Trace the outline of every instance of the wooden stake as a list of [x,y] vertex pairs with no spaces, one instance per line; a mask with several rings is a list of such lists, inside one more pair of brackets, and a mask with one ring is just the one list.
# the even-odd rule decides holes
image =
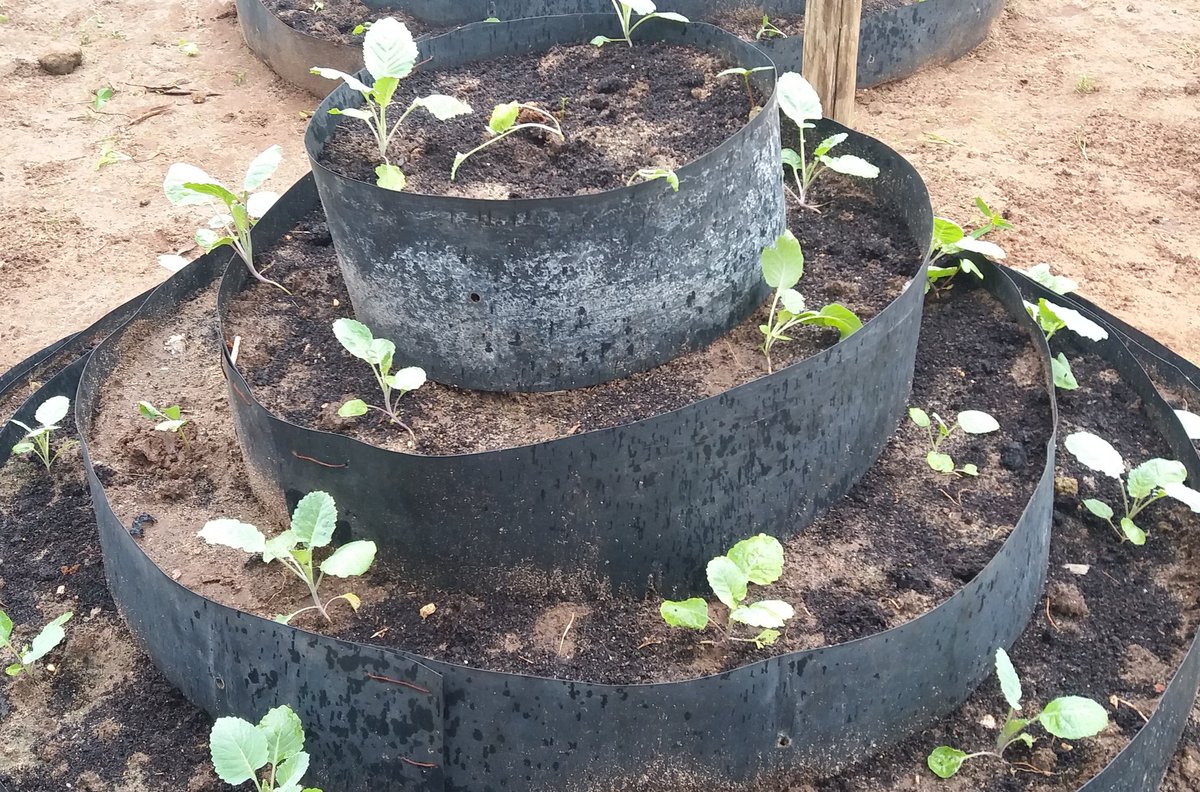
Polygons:
[[822,101],[825,116],[850,127],[853,120],[862,0],[807,0],[804,32],[803,75],[814,87]]

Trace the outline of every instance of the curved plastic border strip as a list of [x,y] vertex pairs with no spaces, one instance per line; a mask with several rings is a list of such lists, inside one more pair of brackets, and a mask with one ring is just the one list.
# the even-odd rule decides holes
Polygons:
[[[643,39],[691,46],[747,68],[767,68],[750,79],[763,110],[715,147],[677,168],[678,193],[659,180],[582,195],[503,200],[392,191],[339,174],[321,162],[321,153],[340,125],[363,123],[328,110],[362,107],[362,96],[343,83],[320,104],[308,124],[304,141],[356,318],[396,344],[396,360],[423,367],[434,381],[469,389],[495,391],[553,391],[591,386],[653,368],[720,337],[757,309],[769,291],[761,276],[759,254],[785,230],[786,213],[779,173],[780,134],[772,64],[761,51],[712,25],[652,21],[638,30]],[[440,71],[467,64],[485,65],[502,56],[545,52],[559,44],[585,44],[593,34],[620,35],[615,14],[539,17],[469,26],[421,42],[424,71]],[[480,124],[489,111],[476,107]]]
[[[293,502],[304,493],[318,488],[334,495],[354,536],[376,540],[382,556],[401,564],[414,581],[439,585],[473,585],[486,595],[499,568],[541,571],[587,570],[589,581],[680,594],[702,588],[704,565],[739,538],[758,530],[797,532],[848,491],[876,459],[904,411],[911,386],[923,301],[924,268],[907,289],[853,336],[812,357],[729,391],[645,420],[532,445],[479,453],[432,457],[390,451],[341,435],[295,426],[264,409],[228,358],[224,359],[232,409],[247,462],[260,481]],[[827,130],[850,134],[842,149],[880,165],[882,175],[868,186],[898,213],[915,239],[928,239],[931,217],[926,189],[912,166],[883,143],[824,121]],[[221,289],[221,317],[245,281],[245,272],[234,266]],[[289,193],[279,204],[279,212],[298,218],[316,207]]]
[[[902,626],[849,643],[772,658],[719,675],[671,683],[611,686],[483,671],[415,657],[403,662],[392,652],[316,636],[222,608],[175,584],[142,553],[112,512],[84,448],[114,598],[157,664],[194,701],[215,715],[231,709],[244,716],[283,702],[297,710],[321,752],[316,767],[330,761],[338,787],[349,792],[379,788],[379,767],[338,756],[331,746],[340,744],[357,759],[355,740],[385,739],[345,727],[377,721],[379,709],[396,694],[417,709],[428,703],[405,687],[383,690],[362,680],[362,668],[400,665],[398,681],[435,690],[425,668],[440,674],[444,721],[435,719],[428,734],[420,730],[424,716],[403,720],[405,744],[434,747],[441,738],[444,754],[427,762],[428,778],[411,788],[490,792],[506,789],[561,789],[572,780],[621,779],[667,759],[710,777],[741,779],[804,763],[829,762],[897,740],[960,704],[989,671],[993,647],[1010,644],[1021,633],[1040,595],[1046,571],[1052,501],[1054,437],[1047,446],[1047,463],[1028,506],[1008,539],[980,574],[939,607]],[[119,333],[97,350],[82,379],[76,408],[85,436],[104,375],[115,363]],[[1013,283],[986,263],[987,284],[1039,347],[1049,388],[1049,366],[1045,343],[1024,311]],[[202,283],[201,271],[156,294],[148,304],[146,316],[164,316],[179,299]],[[338,717],[332,717],[324,686],[333,686]],[[321,647],[298,656],[296,646]],[[347,684],[345,668],[358,684]]]
[[[991,26],[1003,8],[1004,0],[926,0],[865,15],[861,25],[857,87],[867,88],[906,77],[927,66],[951,62],[969,53],[986,39]],[[247,47],[286,81],[320,98],[329,92],[329,82],[308,72],[313,65],[330,66],[352,74],[362,68],[361,48],[356,44],[342,44],[314,37],[289,27],[263,4],[262,0],[236,0]],[[610,0],[433,0],[429,2],[407,0],[405,11],[434,24],[471,24],[493,16],[503,19],[581,13],[601,13],[611,10]],[[803,34],[781,39],[761,40],[753,43],[769,54],[781,71],[801,71]],[[661,6],[702,22],[718,11],[745,4],[744,0],[674,0]],[[771,0],[760,4],[771,14],[803,14],[804,0]]]

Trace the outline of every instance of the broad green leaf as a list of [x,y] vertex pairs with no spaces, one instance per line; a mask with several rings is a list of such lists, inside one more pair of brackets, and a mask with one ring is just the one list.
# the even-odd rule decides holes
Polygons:
[[957,224],[945,218],[935,217],[933,224],[933,244],[936,249],[952,249],[964,236],[963,229]]
[[363,59],[368,71],[374,78],[387,77],[404,78],[411,73],[419,57],[418,49],[411,33],[404,24],[391,17],[386,17],[374,22],[365,34],[363,46]]
[[65,396],[54,396],[43,402],[37,409],[34,418],[40,425],[45,427],[54,426],[68,414],[70,406],[70,400]]
[[167,198],[173,205],[180,206],[206,204],[212,202],[209,196],[188,188],[184,185],[203,183],[220,185],[215,180],[202,170],[194,166],[184,163],[174,163],[168,170],[163,181],[163,188]]
[[927,268],[927,279],[931,282],[946,278],[952,277],[958,273],[960,269],[956,266],[946,267],[937,267],[931,266]]
[[240,202],[237,196],[222,185],[213,183],[202,183],[186,182],[183,187],[196,193],[218,199],[228,207],[236,219]]
[[922,409],[913,407],[909,409],[908,413],[910,418],[914,424],[921,428],[927,428],[931,426],[930,418],[926,412]]
[[[369,93],[371,88],[359,80],[354,76],[336,69],[320,67],[312,67],[309,72],[314,75],[333,80],[343,80],[354,90],[364,94]],[[342,113],[349,114],[344,109]]]
[[338,410],[339,417],[358,417],[367,414],[369,409],[367,404],[363,401],[359,399],[354,399],[344,403]]
[[156,424],[154,428],[156,431],[169,432],[174,432],[186,425],[187,421],[185,420],[167,420]]
[[776,87],[780,109],[786,116],[803,129],[807,120],[820,119],[823,115],[820,98],[810,83],[798,73],[786,72],[777,78]]
[[621,39],[614,39],[603,36],[597,36],[590,40],[590,44],[594,46],[602,46],[608,43],[612,43]]
[[780,301],[784,309],[789,313],[795,315],[805,312],[806,308],[806,304],[804,298],[798,291],[788,288],[779,290]]
[[995,668],[1005,700],[1013,710],[1019,711],[1021,707],[1021,701],[1023,693],[1019,677],[1006,651],[1002,648],[998,648],[995,655]]
[[348,318],[340,318],[333,323],[333,331],[335,336],[345,349],[354,356],[365,361],[369,361],[371,343],[374,339],[371,330],[364,324],[356,320]]
[[1200,492],[1185,485],[1180,483],[1171,483],[1161,486],[1168,496],[1185,504],[1193,512],[1200,513]]
[[790,230],[785,230],[773,245],[764,249],[761,256],[761,265],[765,281],[771,288],[792,288],[802,278],[804,269],[804,258],[800,243]]
[[256,554],[262,553],[265,549],[266,541],[262,533],[253,525],[233,519],[220,519],[207,522],[198,534],[202,538],[209,544],[218,544]]
[[953,246],[959,250],[973,252],[982,255],[990,259],[997,260],[1002,260],[1006,258],[1006,253],[1000,246],[982,239],[975,239],[969,236],[964,236]]
[[384,364],[387,364],[386,368],[390,368],[391,361],[394,357],[396,349],[394,343],[388,339],[374,338],[371,342],[367,349],[366,362],[384,369]]
[[234,218],[229,213],[223,213],[212,216],[208,223],[208,227],[215,230],[223,230],[234,223]]
[[1136,546],[1141,546],[1145,544],[1146,540],[1146,533],[1128,517],[1123,517],[1120,521],[1119,525],[1122,532],[1126,539]]
[[432,94],[414,101],[416,105],[422,107],[439,120],[444,121],[460,116],[469,114],[474,111],[470,105],[454,97],[442,94]]
[[258,189],[277,169],[282,159],[282,148],[278,145],[273,145],[258,155],[249,165],[244,179],[243,188],[248,192]]
[[499,135],[511,128],[516,122],[520,112],[520,104],[516,101],[503,104],[496,105],[491,115],[488,126],[494,135]]
[[24,667],[19,663],[13,663],[5,668],[5,674],[12,677],[15,677],[19,675],[24,671]]
[[1085,499],[1082,503],[1087,510],[1094,515],[1102,519],[1109,520],[1114,516],[1114,510],[1106,503],[1096,499]]
[[1000,426],[994,417],[985,412],[972,410],[958,412],[957,421],[961,429],[966,433],[975,435],[990,433],[999,430]]
[[233,717],[223,717],[216,720],[210,733],[210,752],[213,765],[218,777],[227,784],[236,785],[255,779],[257,771],[266,765],[269,756],[267,738],[261,731],[247,721]]
[[678,13],[672,12],[658,12],[653,15],[657,18],[669,20],[681,23],[688,23],[690,20],[686,17]]
[[1055,312],[1053,304],[1044,299],[1040,299],[1036,307],[1027,305],[1027,309],[1032,308],[1031,315],[1035,317],[1043,331],[1048,335],[1052,334],[1065,327],[1065,323],[1061,320]]
[[1096,702],[1087,698],[1075,696],[1067,696],[1050,701],[1044,708],[1038,718],[1041,724],[1050,734],[1065,740],[1077,740],[1094,736],[1108,726],[1108,717],[1104,708]]
[[1183,464],[1177,461],[1158,458],[1153,458],[1142,463],[1131,470],[1128,475],[1126,485],[1130,497],[1137,499],[1148,497],[1157,489],[1168,484],[1182,483],[1187,477],[1187,471]]
[[816,158],[822,157],[835,147],[845,141],[848,136],[847,133],[839,133],[826,138],[822,141],[818,145],[813,152],[813,157]]
[[764,629],[753,638],[757,648],[761,649],[765,647],[774,645],[782,634],[778,631],[773,629]]
[[1124,460],[1116,449],[1104,439],[1090,432],[1083,431],[1070,434],[1064,441],[1065,448],[1083,465],[1118,480],[1125,472],[1126,468]]
[[97,89],[93,92],[93,107],[97,110],[102,109],[112,98],[114,94],[114,89],[110,86]]
[[1078,287],[1078,283],[1068,277],[1053,275],[1048,264],[1042,263],[1028,269],[1024,273],[1046,288],[1060,295],[1066,294],[1076,291]]
[[66,612],[55,619],[44,627],[33,640],[21,659],[23,663],[27,665],[40,659],[57,646],[65,637],[65,631],[62,626],[73,617],[73,612]]
[[380,164],[375,169],[377,177],[376,185],[382,189],[397,191],[403,191],[407,183],[406,178],[402,170],[397,166],[389,164]]
[[820,160],[830,169],[839,173],[860,178],[873,179],[878,177],[880,172],[878,167],[855,155],[843,155],[836,157],[824,157]]
[[1058,319],[1066,328],[1083,337],[1093,341],[1100,341],[1108,338],[1108,332],[1098,324],[1077,311],[1068,307],[1045,301]]
[[207,228],[201,228],[196,231],[194,237],[195,242],[206,252],[211,250],[218,245],[218,243],[222,238],[229,239],[222,234]]
[[968,463],[955,471],[961,474],[976,477],[978,476],[978,469],[976,465],[972,463]]
[[643,16],[651,14],[656,11],[656,4],[651,0],[620,0],[621,3],[631,9],[636,13]]
[[1200,440],[1200,415],[1182,410],[1175,410],[1175,414],[1183,426],[1188,437],[1193,440]]
[[953,473],[955,469],[953,459],[947,454],[934,451],[930,451],[927,455],[927,463],[933,470],[944,473]]
[[1078,382],[1074,376],[1069,362],[1064,353],[1060,352],[1057,356],[1051,359],[1051,365],[1055,387],[1065,390],[1075,390],[1079,388]]
[[985,278],[982,272],[974,262],[970,259],[962,258],[959,262],[958,266],[961,271],[972,275],[981,280]]
[[783,164],[796,170],[802,169],[803,163],[798,152],[790,148],[783,148],[781,154],[781,160]]
[[793,617],[795,611],[790,604],[779,600],[764,600],[742,607],[735,608],[730,615],[731,620],[737,622],[760,628],[779,628],[784,626],[787,620]]
[[337,512],[335,501],[328,493],[321,491],[313,491],[304,496],[297,504],[292,514],[291,528],[300,542],[314,548],[326,546],[331,540],[336,526]]
[[714,593],[722,603],[732,610],[747,597],[748,576],[736,563],[726,556],[718,556],[709,562],[706,570],[708,582]]
[[279,706],[268,711],[259,722],[257,729],[267,738],[268,752],[267,764],[277,765],[302,751],[304,746],[304,730],[299,718],[288,706]]
[[944,779],[950,778],[956,774],[968,756],[965,752],[948,746],[940,746],[930,753],[927,759],[927,766],[937,776]]
[[[369,101],[378,107],[387,108],[390,104],[399,85],[399,79],[395,77],[384,76],[376,79],[368,96]],[[369,106],[368,115],[374,109]],[[414,107],[419,103],[414,102]],[[372,121],[377,120],[372,117]]]
[[182,411],[180,405],[174,405],[164,409],[160,413],[161,416],[172,420],[180,420],[182,416]]
[[265,563],[269,563],[275,560],[284,559],[288,557],[299,541],[295,533],[291,530],[287,530],[265,541],[264,551],[262,556]]
[[784,550],[779,541],[774,537],[761,533],[736,543],[727,553],[727,557],[743,571],[749,581],[759,585],[767,585],[777,581],[782,574],[784,560]]
[[9,645],[13,628],[13,623],[10,617],[4,611],[0,611],[0,645]]
[[665,622],[670,626],[698,630],[706,629],[708,622],[708,606],[706,600],[696,597],[681,601],[674,601],[666,600],[660,606],[660,613]]
[[427,380],[425,371],[419,367],[407,367],[397,371],[389,380],[391,387],[406,393],[418,389],[424,385]]
[[250,195],[247,199],[245,205],[246,211],[249,217],[256,219],[263,217],[278,200],[280,196],[277,193],[269,191],[261,191]]
[[331,115],[342,115],[368,122],[374,121],[374,117],[369,111],[353,108],[332,108],[327,112]]
[[295,753],[277,767],[276,781],[279,785],[278,792],[284,792],[288,789],[300,790],[299,783],[309,768],[310,758],[306,752],[300,751]]
[[851,310],[838,303],[832,303],[825,306],[818,312],[804,319],[803,323],[808,325],[829,326],[839,331],[839,340],[845,339],[863,327],[862,322]]
[[376,545],[373,541],[365,541],[361,540],[348,543],[340,547],[320,565],[320,569],[324,574],[340,578],[352,577],[364,574],[371,566],[375,558],[377,550]]
[[28,453],[34,450],[34,446],[32,443],[24,442],[20,442],[12,447],[12,454],[21,454]]

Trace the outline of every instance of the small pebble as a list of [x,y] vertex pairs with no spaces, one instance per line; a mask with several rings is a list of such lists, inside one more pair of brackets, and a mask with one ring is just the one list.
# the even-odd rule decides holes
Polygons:
[[1063,582],[1054,582],[1048,588],[1047,592],[1050,599],[1050,607],[1051,611],[1062,616],[1074,618],[1086,618],[1090,612],[1082,593],[1075,585]]

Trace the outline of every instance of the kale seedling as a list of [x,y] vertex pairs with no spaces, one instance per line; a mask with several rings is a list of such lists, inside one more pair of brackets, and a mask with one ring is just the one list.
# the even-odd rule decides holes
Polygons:
[[310,758],[304,750],[305,733],[299,717],[287,705],[271,709],[256,726],[238,717],[221,717],[215,721],[210,733],[210,753],[213,766],[219,778],[226,783],[235,786],[252,781],[256,792],[322,792],[315,788],[301,788],[301,780],[309,768]]
[[[688,23],[689,19],[677,13],[657,11],[656,4],[650,0],[611,0],[620,20],[623,34],[622,38],[616,39],[600,36],[593,38],[590,43],[596,46],[603,46],[608,43],[623,41],[632,48],[631,34],[642,24],[651,19],[658,18],[683,23]],[[638,14],[641,18],[635,23],[630,24],[634,13]]]
[[[754,643],[760,649],[775,643],[780,636],[779,631],[794,614],[792,606],[780,600],[762,600],[747,604],[748,584],[768,585],[778,580],[783,571],[784,551],[778,540],[765,534],[759,534],[734,545],[726,555],[714,558],[707,565],[707,578],[712,591],[729,610],[729,619],[726,631],[729,640]],[[664,601],[660,607],[661,616],[669,626],[703,631],[708,625],[708,603],[702,598],[694,597],[683,601]],[[735,623],[763,629],[754,638],[742,638],[729,635]]]
[[342,417],[356,417],[364,415],[372,409],[382,412],[393,422],[407,430],[415,445],[416,439],[412,429],[399,418],[397,411],[397,400],[408,392],[419,388],[426,383],[426,372],[418,367],[407,367],[391,373],[395,349],[394,343],[386,339],[376,339],[369,328],[357,320],[342,318],[334,322],[333,329],[335,335],[344,348],[354,356],[369,364],[383,395],[383,408],[375,407],[357,399],[349,400],[339,408],[338,414]]
[[278,560],[306,584],[314,604],[285,616],[276,616],[275,620],[285,624],[301,613],[316,609],[330,623],[328,609],[335,601],[344,600],[357,612],[361,602],[357,596],[348,592],[323,602],[318,590],[325,575],[342,578],[364,575],[374,561],[377,547],[373,541],[354,541],[341,546],[330,555],[314,570],[314,550],[330,545],[336,525],[337,509],[333,498],[325,492],[315,491],[301,499],[293,512],[289,529],[270,539],[266,538],[256,526],[233,519],[220,519],[207,522],[198,535],[209,544],[218,544],[261,555],[265,564]]
[[173,205],[181,206],[209,204],[215,199],[225,206],[225,212],[214,216],[209,220],[208,227],[197,230],[194,241],[206,252],[227,245],[233,248],[256,280],[276,287],[290,294],[282,285],[265,277],[255,266],[251,228],[266,213],[279,197],[277,193],[266,191],[254,192],[275,172],[282,158],[281,146],[274,145],[265,150],[252,161],[245,175],[241,192],[231,190],[197,167],[184,163],[175,163],[168,170],[163,183],[164,192]]
[[366,30],[363,46],[364,63],[374,82],[370,87],[353,76],[332,68],[312,67],[311,73],[328,79],[341,80],[364,97],[364,109],[350,108],[331,108],[329,114],[344,115],[364,121],[375,138],[382,164],[375,168],[379,188],[401,191],[406,187],[406,177],[399,167],[389,163],[387,152],[390,142],[409,115],[418,108],[423,108],[441,122],[473,112],[468,104],[450,96],[437,93],[415,99],[390,127],[387,114],[400,81],[413,72],[419,56],[418,49],[411,33],[404,24],[393,18],[384,18],[373,23]]
[[774,246],[764,249],[760,260],[765,282],[775,290],[767,322],[759,327],[764,336],[762,351],[766,359],[769,373],[773,371],[771,351],[776,342],[794,340],[786,334],[792,327],[799,325],[829,326],[838,330],[840,339],[847,338],[862,327],[862,322],[851,310],[838,303],[827,304],[818,312],[807,310],[803,296],[793,288],[804,275],[804,256],[799,242],[789,229],[778,238]]
[[[466,153],[457,152],[451,171],[451,180],[455,181],[458,169],[471,156],[515,133],[527,129],[536,129],[558,136],[560,140],[566,141],[559,122],[554,115],[532,104],[515,102],[511,102],[495,106],[489,120],[487,132],[491,137],[480,145]],[[536,121],[518,122],[522,115],[529,115],[545,119],[552,126]]]
[[137,404],[139,413],[145,418],[156,422],[153,430],[165,432],[174,432],[181,440],[186,448],[188,440],[184,427],[190,422],[182,417],[182,411],[180,405],[175,405],[161,409],[146,401],[142,401]]
[[748,96],[752,113],[757,110],[759,106],[753,92],[750,82],[750,75],[756,72],[773,70],[773,66],[750,68],[738,67],[726,69],[717,75],[718,78],[735,75],[742,77],[745,89]]
[[967,753],[949,746],[940,746],[930,753],[926,763],[934,774],[943,779],[953,777],[967,760],[982,756],[988,756],[1003,760],[1003,755],[1007,748],[1019,741],[1032,748],[1035,738],[1026,731],[1031,725],[1040,724],[1049,734],[1064,740],[1078,740],[1095,736],[1108,726],[1108,715],[1099,703],[1085,697],[1067,696],[1051,700],[1033,717],[1016,717],[1022,708],[1021,700],[1023,693],[1019,677],[1006,652],[1001,648],[996,651],[995,666],[1003,695],[1010,708],[996,741],[995,750]]
[[665,180],[674,192],[679,192],[679,179],[675,171],[665,168],[643,168],[636,171],[627,181],[627,185],[632,185],[638,181],[647,182],[660,179]]
[[55,396],[48,399],[37,408],[34,416],[38,425],[35,429],[13,418],[12,422],[26,431],[26,435],[12,448],[12,453],[17,454],[34,453],[49,470],[54,462],[69,445],[65,443],[61,444],[58,451],[51,454],[52,432],[59,428],[58,422],[68,415],[70,403],[66,396]]
[[[1130,470],[1121,490],[1124,513],[1117,524],[1113,522],[1114,509],[1105,502],[1095,499],[1084,499],[1083,504],[1088,511],[1106,521],[1121,538],[1138,546],[1145,545],[1146,533],[1133,522],[1145,508],[1164,497],[1171,497],[1187,505],[1193,512],[1200,513],[1200,493],[1184,485],[1187,475],[1186,467],[1178,461],[1153,458]],[[1083,465],[1114,479],[1120,484],[1127,469],[1126,463],[1120,453],[1106,440],[1090,432],[1082,431],[1071,434],[1064,441],[1065,448]]]
[[798,192],[796,196],[801,206],[812,209],[818,208],[808,203],[808,191],[819,176],[827,170],[862,178],[873,179],[879,176],[879,168],[856,155],[829,156],[829,152],[848,138],[845,133],[835,134],[820,142],[813,151],[811,163],[805,155],[804,130],[814,128],[812,121],[822,119],[823,111],[819,96],[809,82],[798,73],[788,72],[780,76],[777,82],[777,90],[781,110],[796,124],[800,132],[800,141],[798,149],[784,148],[781,155],[783,164],[791,168]]
[[5,668],[5,673],[9,676],[15,677],[25,673],[32,674],[34,663],[60,644],[65,637],[63,625],[73,617],[72,611],[64,613],[45,626],[30,643],[18,648],[19,644],[14,644],[12,636],[14,627],[12,620],[4,611],[0,611],[0,648],[5,649],[17,659]]
[[[957,429],[961,428],[964,433],[974,435],[987,434],[998,430],[1000,426],[994,417],[982,411],[970,410],[959,412],[954,425],[948,426],[938,414],[933,413],[932,418],[923,409],[913,407],[909,409],[909,417],[915,425],[927,431],[931,449],[927,454],[926,460],[930,468],[940,473],[977,476],[979,471],[976,465],[969,463],[958,469],[951,456],[941,451],[942,444]],[[932,424],[934,420],[938,426],[936,437]]]
[[769,16],[764,14],[760,27],[755,36],[756,40],[775,37],[786,38],[787,34],[769,21]]

